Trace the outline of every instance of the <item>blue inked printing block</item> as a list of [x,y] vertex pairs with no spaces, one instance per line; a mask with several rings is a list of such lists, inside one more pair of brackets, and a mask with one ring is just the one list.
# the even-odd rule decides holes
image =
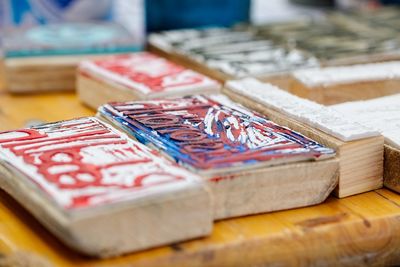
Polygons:
[[75,89],[75,75],[77,64],[82,60],[90,56],[92,58],[110,54],[131,52],[140,50],[143,48],[126,29],[114,23],[65,23],[63,24],[50,24],[26,28],[12,29],[7,29],[5,32],[4,42],[5,72],[7,87],[11,92],[23,92],[46,91]]
[[99,109],[99,116],[118,127],[137,140],[161,151],[170,159],[199,174],[207,181],[213,195],[214,203],[214,218],[220,219],[316,204],[324,200],[337,184],[338,161],[334,158],[335,151],[322,145],[311,139],[276,123],[231,101],[223,95],[212,95],[206,96],[197,95],[180,98],[173,98],[106,104]]
[[26,29],[15,29],[6,31],[4,41],[5,58],[18,57],[47,56],[90,54],[100,54],[111,53],[130,52],[140,50],[142,47],[136,43],[134,37],[123,27],[113,23],[65,23],[61,24],[52,24],[37,26]]

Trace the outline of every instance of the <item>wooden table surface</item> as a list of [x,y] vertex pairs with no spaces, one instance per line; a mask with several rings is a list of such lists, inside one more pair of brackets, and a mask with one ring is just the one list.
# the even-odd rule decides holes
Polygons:
[[[311,207],[220,221],[216,223],[212,236],[106,260],[100,260],[82,256],[66,248],[18,204],[5,193],[0,190],[0,266],[145,266],[262,266],[271,264],[275,266],[298,265],[344,265],[348,266],[371,265],[392,265],[400,262],[400,196],[386,189],[382,189],[342,199],[330,198],[323,204]],[[12,96],[0,90],[0,130],[19,128],[36,121],[47,122],[94,114],[94,112],[81,105],[73,93],[55,93],[19,96]]]

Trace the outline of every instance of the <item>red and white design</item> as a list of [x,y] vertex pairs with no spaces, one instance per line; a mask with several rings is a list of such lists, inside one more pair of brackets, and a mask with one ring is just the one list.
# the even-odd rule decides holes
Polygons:
[[53,123],[29,129],[25,129],[6,132],[0,132],[0,159],[7,162],[25,174],[27,178],[36,184],[61,206],[68,209],[89,207],[100,204],[135,198],[167,190],[172,190],[193,184],[198,183],[197,178],[185,170],[171,163],[143,145],[130,139],[124,134],[114,129],[95,118],[82,118],[80,119]]
[[85,61],[81,63],[79,69],[82,74],[92,75],[99,79],[106,80],[125,86],[131,89],[136,90],[146,95],[188,91],[191,93],[195,90],[209,90],[213,89],[217,90],[221,87],[219,83],[201,74],[188,69],[150,53],[144,52],[135,54],[123,55],[118,55],[101,60],[93,61]]

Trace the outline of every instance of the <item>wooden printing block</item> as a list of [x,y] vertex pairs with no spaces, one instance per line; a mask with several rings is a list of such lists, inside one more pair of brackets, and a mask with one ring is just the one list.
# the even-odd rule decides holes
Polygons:
[[383,147],[384,139],[379,132],[347,118],[345,114],[308,100],[300,98],[269,84],[262,83],[254,79],[249,78],[241,80],[227,82],[223,91],[232,99],[246,106],[262,113],[280,124],[291,128],[325,145],[335,149],[339,160],[339,183],[334,193],[339,197],[344,197],[376,189],[382,187],[383,165]]
[[[340,25],[345,28],[349,28],[351,30],[359,32],[360,28],[364,33],[364,29],[370,29],[367,34],[388,39],[397,38],[397,33],[400,29],[400,9],[395,6],[388,6],[384,7],[381,7],[377,9],[365,10],[345,13],[341,12],[334,12],[329,15],[329,19],[336,24]],[[391,43],[392,50],[394,43]]]
[[387,60],[395,60],[400,58],[400,46],[395,34],[390,31],[382,31],[363,23],[354,24],[355,21],[353,16],[335,15],[330,15],[326,18],[321,20],[304,20],[272,24],[254,26],[252,31],[256,31],[259,36],[274,40],[278,43],[304,51],[315,57],[321,66],[337,66],[376,62]]
[[112,256],[206,235],[210,233],[212,225],[212,212],[209,192],[200,178],[165,159],[157,153],[94,117],[45,124],[31,128],[0,133],[0,186],[18,201],[55,235],[73,249],[86,254],[102,257]]
[[318,204],[324,200],[337,184],[337,173],[338,163],[334,156],[334,150],[323,146],[312,140],[287,128],[280,126],[266,118],[232,102],[224,95],[213,95],[207,96],[195,95],[182,98],[165,99],[107,104],[101,107],[98,115],[136,137],[136,139],[160,150],[168,157],[202,176],[207,181],[213,194],[214,204],[214,219],[220,219]]
[[332,106],[335,109],[345,114],[349,117],[363,124],[380,131],[385,138],[384,177],[384,185],[389,188],[400,193],[400,94],[390,96],[387,96],[375,99],[364,101],[358,101],[345,103]]
[[180,96],[197,93],[205,94],[218,92],[221,86],[219,83],[201,74],[171,62],[154,54],[146,52],[139,53],[113,56],[106,59],[82,62],[79,67],[77,82],[77,89],[81,100],[90,107],[96,109],[101,105],[113,101],[118,101],[139,100],[175,96]]
[[258,36],[253,31],[245,30],[237,30],[229,28],[214,28],[202,30],[177,30],[164,32],[150,35],[149,40],[149,49],[218,80],[223,81],[230,79],[245,77],[255,77],[286,88],[288,87],[288,78],[289,72],[295,69],[299,69],[319,66],[317,60],[308,54],[295,49],[288,49],[267,38]]
[[337,67],[331,67],[316,69],[294,71],[292,74],[292,81],[289,91],[297,95],[320,103],[329,105],[349,101],[362,100],[375,98],[400,92],[400,61],[390,61],[379,63],[365,64]]
[[134,38],[122,27],[113,23],[65,23],[63,24],[53,24],[15,29],[6,29],[4,37],[4,63],[7,88],[10,92],[17,93],[42,91],[71,90],[75,89],[75,82],[76,68],[79,62],[86,58],[98,58],[111,53],[121,53],[139,50],[140,46],[134,43]]

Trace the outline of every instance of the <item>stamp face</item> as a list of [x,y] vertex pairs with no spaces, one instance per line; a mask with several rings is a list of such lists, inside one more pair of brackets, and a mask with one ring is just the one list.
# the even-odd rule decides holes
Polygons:
[[63,23],[61,24],[53,24],[37,26],[25,29],[13,29],[7,30],[4,39],[4,49],[6,57],[24,57],[37,56],[60,55],[87,54],[125,52],[136,51],[141,47],[126,29],[116,24],[110,23]]
[[321,145],[314,141],[298,133],[277,124],[232,102],[227,98],[221,95],[214,95],[207,97],[198,95],[188,97],[172,99],[107,104],[100,109],[100,113],[134,134],[139,141],[148,142],[165,152],[179,162],[198,170],[217,170],[221,168],[246,167],[255,166],[254,164],[270,165],[315,159],[322,157],[330,157],[334,155],[334,151]]
[[[352,25],[340,18],[341,24],[325,22],[302,21],[290,23],[279,23],[271,25],[255,26],[260,35],[266,38],[272,38],[289,45],[295,45],[296,48],[309,52],[322,61],[349,60],[349,58],[366,57],[372,54],[377,54],[397,51],[399,46],[398,41],[393,38],[395,34],[389,31],[389,34],[384,34],[385,29],[381,31],[367,25]],[[352,15],[350,20],[355,19]]]
[[225,85],[226,89],[233,92],[250,99],[253,101],[296,120],[335,137],[343,141],[353,141],[376,136],[379,136],[379,133],[373,129],[357,122],[330,108],[317,103],[294,95],[278,88],[270,84],[263,83],[253,78],[247,78],[242,80],[232,81],[228,81]]
[[385,137],[385,142],[398,149],[400,149],[400,94],[392,95],[369,100],[349,102],[333,105],[332,108],[342,113],[360,123],[378,131]]
[[78,44],[83,45],[92,45],[101,42],[109,42],[118,37],[119,32],[116,28],[108,27],[101,25],[72,24],[71,24],[67,24],[58,26],[54,25],[47,25],[39,27],[34,28],[26,32],[26,35],[31,41],[39,44],[57,46],[74,45]]
[[199,73],[193,71],[150,53],[145,52],[133,54],[112,56],[106,59],[94,61],[87,61],[81,64],[80,68],[82,72],[96,75],[140,92],[147,95],[154,93],[184,91],[201,88],[207,89],[212,88],[218,88],[219,84],[215,81]]
[[347,66],[329,67],[313,69],[301,70],[293,72],[293,76],[298,80],[311,89],[316,87],[321,88],[325,88],[336,85],[375,81],[379,81],[396,79],[400,79],[400,61],[388,61],[390,62],[372,63]]
[[318,62],[313,58],[298,50],[288,50],[268,39],[260,37],[250,31],[240,31],[224,28],[216,28],[218,29],[195,30],[180,30],[165,32],[159,34],[155,34],[150,37],[150,42],[159,47],[164,47],[169,50],[187,56],[193,60],[205,65],[212,69],[217,70],[231,76],[238,78],[252,76],[259,76],[279,73],[301,68],[318,66]]
[[[74,120],[47,124],[27,129],[5,132],[0,132],[0,160],[14,167],[25,176],[27,184],[34,185],[64,209],[69,210],[80,208],[86,208],[103,204],[122,201],[184,186],[195,181],[195,177],[183,169],[171,163],[143,145],[130,139],[124,134],[114,129],[94,118],[83,118]],[[22,176],[14,179],[24,179]]]

